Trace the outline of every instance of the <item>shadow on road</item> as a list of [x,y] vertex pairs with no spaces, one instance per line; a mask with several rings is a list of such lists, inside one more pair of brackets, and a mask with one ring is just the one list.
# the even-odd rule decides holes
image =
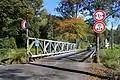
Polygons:
[[90,57],[92,53],[82,59],[79,60],[70,58],[68,57],[69,58],[65,58],[67,59],[78,62],[83,62]]
[[67,77],[65,75],[61,74],[54,74],[50,73],[44,74],[39,73],[41,74],[32,73],[26,70],[25,71],[21,69],[8,69],[4,70],[5,69],[1,70],[0,71],[0,80],[54,80],[52,78],[58,77],[56,78],[59,79],[65,80]]
[[111,77],[105,76],[103,76],[95,74],[88,72],[76,70],[64,68],[62,68],[54,66],[47,65],[39,64],[32,63],[28,63],[28,64],[38,66],[50,68],[60,70],[71,72],[83,74],[92,76],[97,77],[103,79],[111,80]]
[[1,70],[0,73],[0,79],[5,80],[25,80],[30,78],[30,76],[20,76],[17,74],[22,73],[22,70],[18,69],[8,69],[6,70]]
[[[51,58],[53,60],[61,60],[61,59],[69,57],[69,56],[73,56],[77,54],[80,54],[87,51],[88,50],[82,50],[84,51],[79,51],[73,54],[69,54],[69,55],[62,56]],[[49,59],[50,59],[50,58],[49,57]]]

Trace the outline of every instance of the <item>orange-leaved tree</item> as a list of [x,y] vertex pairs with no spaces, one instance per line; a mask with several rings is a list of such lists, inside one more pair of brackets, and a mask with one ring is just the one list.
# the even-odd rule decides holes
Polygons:
[[56,32],[60,34],[57,35],[63,39],[68,40],[66,41],[71,41],[72,39],[72,41],[76,39],[76,38],[80,38],[79,39],[84,37],[86,34],[88,30],[88,26],[84,21],[82,18],[74,18],[70,19],[67,19],[63,21],[59,22],[58,23],[59,26],[56,27]]

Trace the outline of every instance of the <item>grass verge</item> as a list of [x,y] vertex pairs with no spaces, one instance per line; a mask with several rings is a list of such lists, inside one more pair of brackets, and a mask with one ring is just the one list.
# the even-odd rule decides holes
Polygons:
[[101,62],[107,67],[117,70],[119,70],[120,72],[120,48],[116,48],[114,49],[105,49],[101,50],[101,53],[105,54],[101,57]]
[[26,63],[28,59],[28,58],[25,53],[25,49],[15,49],[17,50],[13,49],[0,49],[0,64],[13,64]]

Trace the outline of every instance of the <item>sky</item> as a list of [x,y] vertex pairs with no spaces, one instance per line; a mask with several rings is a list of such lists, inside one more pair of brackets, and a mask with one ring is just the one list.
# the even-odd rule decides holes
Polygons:
[[[55,9],[58,5],[60,1],[61,0],[43,0],[43,5],[46,10],[47,10],[49,14],[60,16],[60,14],[59,13],[55,11]],[[117,28],[118,25],[116,24],[120,24],[120,18],[119,20],[115,19],[111,19],[110,17],[108,24],[107,22],[107,27],[110,31],[111,27],[111,23],[113,23],[114,27],[114,29],[118,29]],[[85,18],[83,19],[85,19],[88,18],[87,19],[91,17],[89,16]]]
[[43,0],[43,4],[44,8],[46,8],[49,13],[50,14],[54,15],[58,15],[59,17],[60,13],[59,15],[55,10],[55,9],[58,5],[60,1],[61,0]]

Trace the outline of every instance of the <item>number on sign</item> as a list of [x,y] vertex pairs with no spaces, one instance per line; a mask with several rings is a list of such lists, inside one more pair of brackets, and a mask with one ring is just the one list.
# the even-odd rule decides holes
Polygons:
[[96,14],[96,17],[100,18],[105,16],[101,14]]
[[106,13],[105,12],[101,10],[97,10],[94,14],[94,19],[97,21],[103,21],[106,17]]

